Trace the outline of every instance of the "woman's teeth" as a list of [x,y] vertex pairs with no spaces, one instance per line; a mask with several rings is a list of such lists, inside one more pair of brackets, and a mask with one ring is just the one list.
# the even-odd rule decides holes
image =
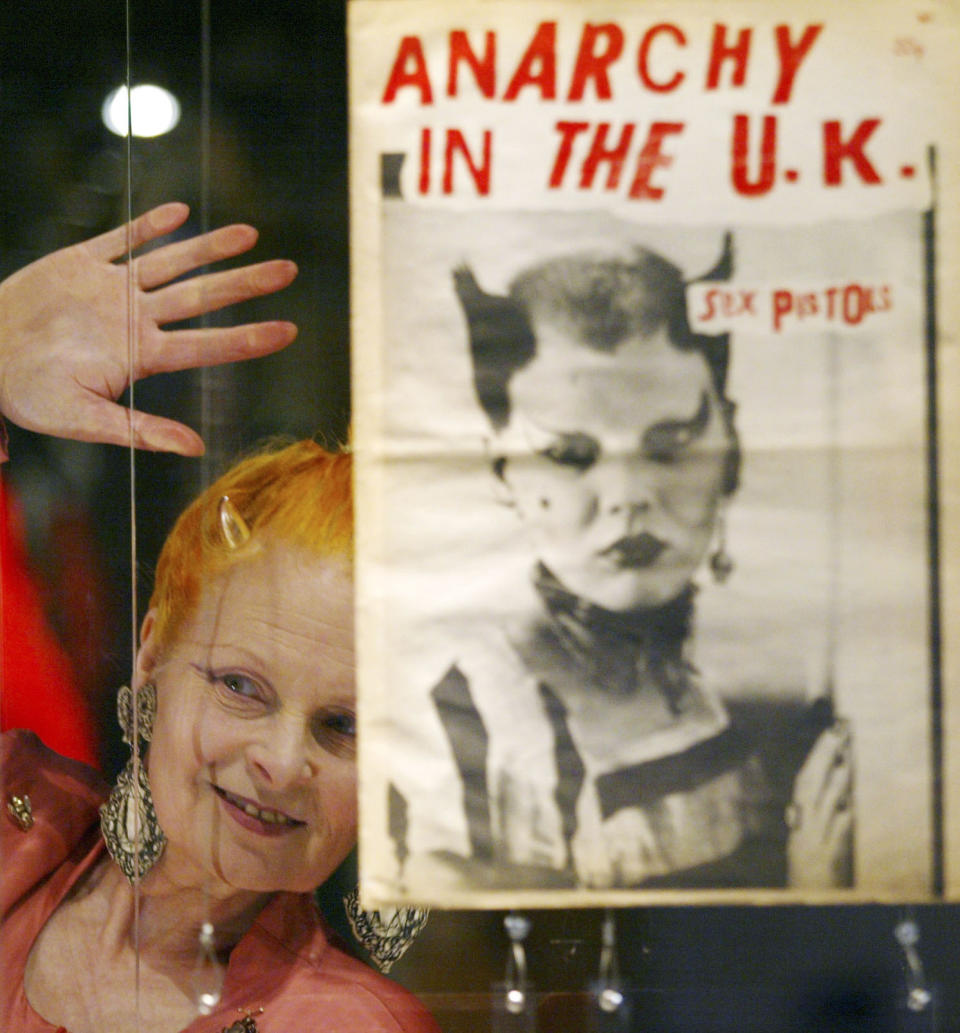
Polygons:
[[268,824],[285,825],[299,825],[303,823],[275,810],[259,808],[251,802],[221,789],[219,791],[225,799],[248,815]]

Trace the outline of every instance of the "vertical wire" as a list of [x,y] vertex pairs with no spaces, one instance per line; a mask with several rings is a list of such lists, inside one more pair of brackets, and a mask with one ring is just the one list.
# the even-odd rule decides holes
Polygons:
[[[211,88],[211,27],[210,0],[201,0],[201,86],[200,109],[200,209],[201,231],[206,234],[210,227],[210,136],[211,114],[210,106]],[[211,375],[208,367],[200,367],[200,413],[201,435],[208,442],[212,423],[211,400]],[[202,487],[206,488],[211,483],[214,473],[211,451],[206,451],[201,462]],[[201,325],[207,327],[210,318],[205,314],[201,318]]]
[[929,623],[928,640],[931,669],[930,684],[931,783],[932,837],[933,862],[932,869],[933,894],[941,897],[945,891],[944,765],[942,600],[940,498],[940,473],[941,455],[938,436],[939,417],[937,389],[938,367],[938,342],[936,281],[937,215],[939,204],[936,147],[930,146],[927,154],[931,193],[929,208],[923,217],[925,319],[926,389],[927,532]]
[[841,479],[843,475],[841,440],[841,378],[843,374],[838,336],[832,330],[827,339],[828,444],[827,473],[828,537],[828,595],[826,607],[825,682],[822,688],[822,694],[830,705],[832,715],[836,704],[838,649],[838,626],[842,618],[841,579],[841,537],[843,530],[842,495]]
[[[236,375],[229,364],[201,368],[198,381],[200,393],[200,421],[201,433],[208,446],[200,463],[202,487],[207,488],[229,464],[235,446],[237,390]],[[210,0],[200,0],[202,15],[202,85],[200,137],[201,215],[203,232],[210,231],[213,150],[212,145],[212,21]],[[201,318],[201,327],[207,327],[217,319],[206,312]]]
[[[201,0],[201,40],[200,153],[200,213],[201,233],[207,233],[210,229],[211,92],[212,87],[211,66],[211,23],[210,0]],[[215,937],[211,914],[211,897],[208,883],[205,879],[203,886],[203,915],[196,968],[198,979],[203,972],[217,974],[219,968],[215,953]],[[211,432],[213,427],[211,371],[206,366],[200,368],[200,421],[202,439],[212,446]],[[204,984],[195,986],[198,1011],[201,1015],[211,1013],[219,1002],[222,977],[222,972],[216,986]],[[207,448],[201,460],[201,488],[206,489],[217,474],[213,458],[217,450]],[[201,326],[206,328],[211,321],[205,312],[201,317]]]
[[[125,78],[127,93],[127,129],[125,145],[126,183],[126,244],[127,274],[126,278],[129,422],[128,433],[131,618],[131,669],[133,741],[133,782],[136,813],[141,814],[140,787],[140,769],[137,685],[134,678],[138,643],[137,596],[137,528],[136,495],[136,439],[133,413],[135,409],[135,372],[137,367],[136,292],[132,229],[133,209],[132,31],[131,24],[131,0],[125,0]],[[140,907],[140,883],[138,870],[134,883],[133,941],[134,949],[134,1024],[136,1033],[141,1030]],[[135,824],[134,845],[139,856],[141,828],[138,820]]]

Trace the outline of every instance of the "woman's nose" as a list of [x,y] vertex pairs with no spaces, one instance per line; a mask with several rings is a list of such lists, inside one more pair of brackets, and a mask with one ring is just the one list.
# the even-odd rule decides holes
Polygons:
[[595,485],[599,515],[622,516],[630,522],[642,516],[653,506],[655,496],[653,478],[646,464],[634,458],[616,459],[612,458],[604,461],[601,468],[596,470]]
[[247,761],[258,779],[267,787],[277,790],[310,781],[317,772],[311,757],[310,741],[304,729],[282,726],[272,728],[261,738],[250,744],[247,751]]

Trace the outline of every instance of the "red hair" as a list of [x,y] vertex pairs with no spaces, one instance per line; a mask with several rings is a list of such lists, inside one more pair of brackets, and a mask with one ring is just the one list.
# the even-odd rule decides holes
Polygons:
[[[352,463],[348,452],[330,453],[310,439],[280,447],[272,446],[239,462],[204,491],[182,513],[165,542],[157,564],[154,589],[150,601],[157,644],[161,650],[168,646],[186,620],[193,615],[204,585],[247,555],[267,538],[306,550],[316,556],[352,564],[353,542]],[[220,523],[220,500],[225,496],[250,530],[249,543],[234,548],[226,541]]]

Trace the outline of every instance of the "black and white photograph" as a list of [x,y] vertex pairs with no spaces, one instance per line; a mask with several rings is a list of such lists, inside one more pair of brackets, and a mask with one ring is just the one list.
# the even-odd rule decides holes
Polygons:
[[[382,603],[395,611],[384,642],[390,715],[380,734],[391,763],[384,815],[398,881],[425,890],[791,889],[815,894],[858,884],[922,887],[932,864],[927,538],[924,434],[926,412],[922,220],[912,215],[784,231],[666,228],[653,232],[592,213],[484,216],[448,218],[398,208],[386,212],[386,262],[397,261],[385,309],[389,379],[387,439],[405,450],[391,466]],[[803,295],[825,300],[813,324],[773,309],[779,283],[809,283],[833,263],[833,279]],[[711,304],[753,297],[753,327],[704,333]],[[914,782],[891,816],[889,764],[897,755]]]
[[[458,907],[600,905],[647,901],[776,902],[928,899],[942,894],[950,871],[946,780],[952,715],[941,650],[951,633],[939,603],[945,576],[939,455],[952,445],[943,420],[937,278],[950,246],[942,197],[950,185],[932,110],[910,123],[911,97],[929,71],[918,64],[871,105],[836,72],[855,13],[754,17],[746,30],[707,19],[695,3],[660,23],[637,5],[588,20],[578,5],[473,5],[460,21],[429,25],[426,4],[409,4],[403,33],[358,5],[354,42],[368,56],[354,87],[354,422],[360,506],[361,885],[369,899]],[[867,30],[855,61],[893,60],[891,25]]]

